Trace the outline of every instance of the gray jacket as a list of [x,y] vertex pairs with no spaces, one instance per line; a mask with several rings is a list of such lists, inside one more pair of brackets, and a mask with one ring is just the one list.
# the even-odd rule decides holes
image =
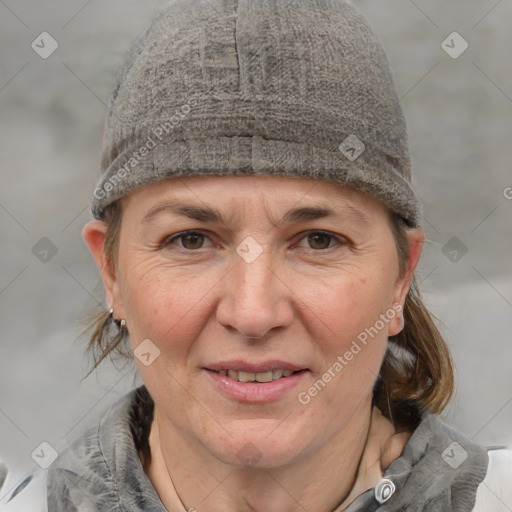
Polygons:
[[[443,511],[466,512],[512,512],[512,449],[487,449],[476,444],[459,432],[447,426],[432,414],[426,414],[406,445],[402,455],[391,464],[378,484],[360,495],[344,512],[438,512]],[[5,512],[167,512],[153,486],[143,470],[134,440],[136,434],[131,425],[138,420],[139,408],[135,407],[136,394],[143,386],[126,395],[111,408],[98,424],[91,428],[64,451],[47,470],[39,469],[30,473],[14,488],[0,498],[0,511]]]

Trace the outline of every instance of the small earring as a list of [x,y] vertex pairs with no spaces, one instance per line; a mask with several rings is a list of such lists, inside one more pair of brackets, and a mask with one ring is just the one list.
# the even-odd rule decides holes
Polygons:
[[126,328],[126,323],[125,319],[117,319],[113,316],[114,314],[114,310],[112,306],[109,310],[109,314],[112,318],[113,322],[116,324],[120,331]]

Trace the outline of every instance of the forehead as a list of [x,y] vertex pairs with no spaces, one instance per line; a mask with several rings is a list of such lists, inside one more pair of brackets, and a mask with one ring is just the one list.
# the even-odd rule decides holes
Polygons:
[[[355,214],[359,212],[368,216],[385,215],[388,208],[368,194],[331,181],[314,179],[282,176],[260,175],[216,176],[205,176],[176,177],[141,187],[124,198],[124,210],[128,209],[144,220],[149,220],[161,213],[180,214],[186,213],[187,205],[197,212],[202,208],[205,218],[196,220],[219,221],[214,212],[224,212],[231,217],[245,213],[252,215],[269,215],[277,221],[284,213],[289,212],[287,220],[307,220],[308,215],[315,217],[313,213],[297,213],[298,210],[316,209],[317,216],[321,217],[321,209],[325,210],[323,216]],[[355,221],[358,215],[352,215]]]

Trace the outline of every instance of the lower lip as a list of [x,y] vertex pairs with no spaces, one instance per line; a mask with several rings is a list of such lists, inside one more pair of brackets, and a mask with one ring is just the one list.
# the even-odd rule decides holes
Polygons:
[[243,402],[267,402],[277,400],[283,396],[298,385],[309,371],[307,370],[302,370],[291,375],[270,382],[264,383],[251,382],[245,383],[234,380],[227,376],[223,376],[212,370],[205,370],[214,383],[224,394],[233,399]]

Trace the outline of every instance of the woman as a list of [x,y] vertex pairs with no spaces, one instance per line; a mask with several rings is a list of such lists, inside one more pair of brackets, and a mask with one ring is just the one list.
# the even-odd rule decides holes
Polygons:
[[101,272],[110,310],[99,315],[89,346],[101,359],[130,347],[144,384],[120,400],[99,423],[63,452],[47,471],[30,475],[7,503],[7,510],[21,510],[23,501],[39,495],[40,510],[179,511],[457,511],[510,509],[511,450],[486,450],[435,417],[446,406],[453,388],[452,366],[447,346],[421,301],[413,276],[422,251],[421,205],[410,184],[410,160],[404,116],[381,44],[359,12],[343,1],[173,2],[134,44],[120,72],[106,118],[101,177],[93,193],[93,219],[84,227],[83,236]]

